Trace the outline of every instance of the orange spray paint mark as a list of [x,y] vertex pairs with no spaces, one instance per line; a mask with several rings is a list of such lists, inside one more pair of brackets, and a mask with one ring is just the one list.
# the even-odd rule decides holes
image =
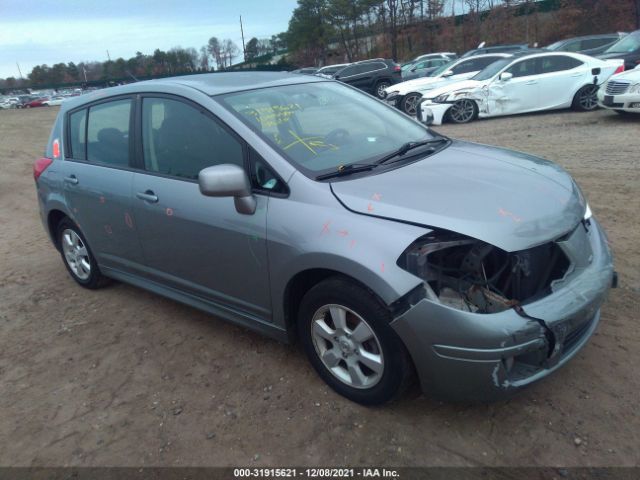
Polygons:
[[172,208],[166,208],[166,215],[169,216],[173,216],[174,212]]
[[328,222],[325,222],[321,231],[321,235],[328,234],[330,233],[329,225],[331,224],[331,221],[326,221]]
[[52,144],[53,156],[55,158],[59,158],[60,156],[60,144],[59,139],[55,139]]
[[133,229],[133,222],[132,218],[128,212],[127,213],[126,211],[124,216],[126,225],[131,229]]
[[372,204],[370,202],[367,207],[367,210],[370,212],[372,212],[374,209]]

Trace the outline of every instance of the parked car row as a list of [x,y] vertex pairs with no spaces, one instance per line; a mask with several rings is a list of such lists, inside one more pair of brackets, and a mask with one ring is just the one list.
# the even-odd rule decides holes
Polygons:
[[[384,101],[410,115],[417,115],[419,105],[425,108],[423,114],[431,117],[434,124],[450,121],[456,123],[466,123],[478,118],[571,107],[577,110],[593,110],[600,104],[623,112],[636,110],[636,101],[632,99],[613,100],[610,94],[602,94],[599,102],[598,89],[613,76],[640,65],[640,31],[629,34],[593,35],[558,42],[544,49],[523,48],[508,53],[476,54],[487,50],[479,48],[431,72],[429,76],[399,83],[385,90]],[[634,95],[634,74],[630,74],[631,80],[623,82],[626,88],[624,94]],[[580,48],[593,52],[601,52],[597,57],[565,50]]]

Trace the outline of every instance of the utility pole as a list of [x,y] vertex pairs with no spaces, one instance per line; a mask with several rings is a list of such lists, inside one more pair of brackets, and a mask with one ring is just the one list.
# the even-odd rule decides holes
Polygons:
[[18,62],[16,62],[17,68],[19,72],[20,79],[22,80],[23,78],[21,70]]
[[240,19],[241,35],[242,39],[243,55],[243,56],[245,63],[247,59],[246,52],[245,42],[243,28],[242,20],[242,16],[240,14]]
[[107,49],[106,51],[109,63],[111,61],[109,52]]

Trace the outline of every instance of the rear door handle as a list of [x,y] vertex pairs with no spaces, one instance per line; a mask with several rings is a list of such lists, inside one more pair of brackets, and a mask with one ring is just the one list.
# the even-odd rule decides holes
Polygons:
[[153,191],[149,190],[148,190],[144,192],[140,192],[136,193],[136,197],[141,200],[152,203],[157,203],[158,199],[157,195],[155,195]]
[[76,176],[75,175],[71,175],[67,177],[64,177],[64,181],[67,183],[75,185],[79,183],[79,182]]
[[533,85],[539,83],[535,80],[533,80],[526,82],[525,85]]

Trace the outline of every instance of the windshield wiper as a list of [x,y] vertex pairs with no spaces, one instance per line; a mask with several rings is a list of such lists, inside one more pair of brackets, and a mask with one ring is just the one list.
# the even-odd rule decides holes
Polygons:
[[315,180],[321,180],[348,175],[360,172],[371,170],[375,168],[380,165],[377,163],[353,163],[355,164],[340,165],[336,171],[331,172],[317,176]]
[[411,150],[422,146],[445,142],[449,140],[444,137],[440,138],[432,139],[422,141],[418,141],[408,142],[404,144],[395,151],[385,156],[377,161],[376,164],[384,164],[397,157],[401,157]]

